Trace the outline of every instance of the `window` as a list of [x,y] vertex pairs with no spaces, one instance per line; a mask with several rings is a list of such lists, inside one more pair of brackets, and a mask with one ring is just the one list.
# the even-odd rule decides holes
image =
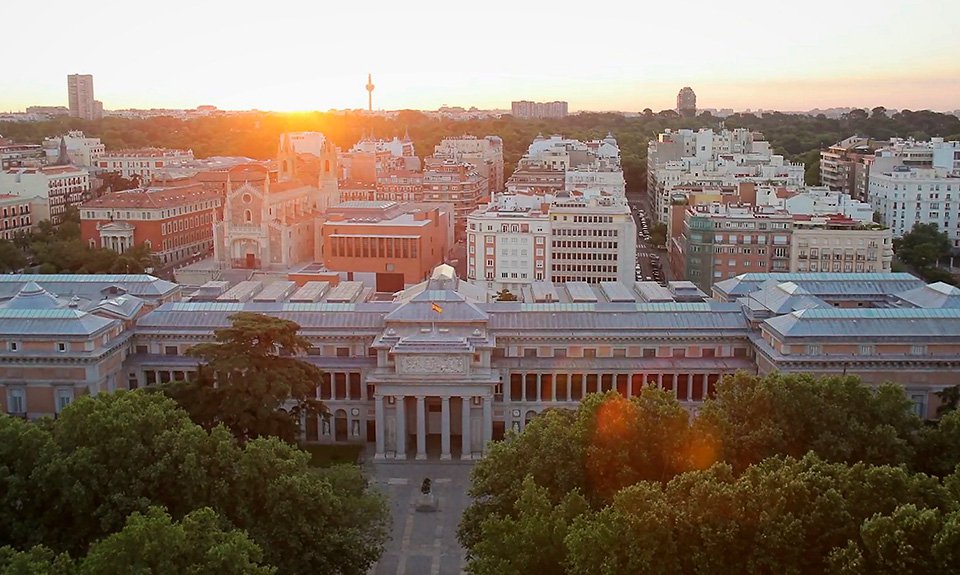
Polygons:
[[350,353],[350,351],[349,347],[337,347],[336,350],[336,357],[349,357]]
[[822,353],[822,349],[821,345],[817,344],[808,344],[807,347],[807,355],[819,355]]
[[164,350],[164,354],[168,356],[174,356],[178,355],[178,350],[177,346],[165,346]]
[[13,341],[9,341],[11,342],[8,342],[8,350],[14,352],[18,351],[19,347],[18,342]]
[[9,388],[7,391],[7,413],[14,414],[26,414],[26,401],[24,388]]
[[135,349],[135,353],[140,354],[147,354],[148,352],[148,346],[144,345],[137,345]]
[[56,394],[56,413],[61,413],[63,409],[67,407],[71,403],[74,396],[73,389],[71,388],[63,388],[61,389],[57,389]]
[[875,351],[874,345],[870,344],[860,344],[860,355],[874,355]]
[[910,355],[925,355],[927,352],[926,345],[911,345]]
[[58,342],[57,345],[57,351],[60,352],[66,352],[67,350],[67,343],[63,342]]
[[924,419],[927,417],[926,410],[926,396],[923,394],[911,394],[910,398],[914,412],[917,416]]

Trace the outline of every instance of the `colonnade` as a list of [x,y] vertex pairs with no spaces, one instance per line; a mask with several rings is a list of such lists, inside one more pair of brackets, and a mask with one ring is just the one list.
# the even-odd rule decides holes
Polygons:
[[[597,392],[616,391],[629,398],[639,394],[644,386],[650,385],[673,392],[675,399],[684,402],[702,401],[710,396],[711,388],[725,373],[705,370],[676,373],[652,372],[629,373],[591,372],[513,372],[510,377],[508,387],[504,392],[504,402],[564,402],[579,401],[589,393]],[[519,376],[520,394],[515,393],[513,376]],[[558,394],[558,384],[561,389]]]
[[[389,446],[394,459],[407,459],[407,398],[414,398],[416,403],[415,420],[411,426],[415,426],[416,446],[415,458],[419,460],[426,459],[427,419],[426,405],[428,395],[382,395],[378,393],[374,396],[376,424],[376,448],[375,459],[386,459]],[[493,416],[492,395],[460,395],[456,396],[440,396],[441,446],[440,459],[445,460],[451,459],[451,398],[459,400],[461,411],[461,452],[460,459],[468,460],[473,458],[472,422],[474,404],[478,399],[481,406],[482,426],[481,449],[485,450],[488,441],[492,439]],[[387,404],[392,405],[395,418],[394,446],[387,445]]]

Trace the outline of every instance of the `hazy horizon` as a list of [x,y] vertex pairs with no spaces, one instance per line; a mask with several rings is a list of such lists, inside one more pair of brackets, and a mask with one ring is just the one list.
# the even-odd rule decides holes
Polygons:
[[677,90],[689,84],[697,93],[699,108],[800,111],[837,107],[955,110],[960,108],[960,37],[950,29],[960,18],[960,3],[947,0],[918,0],[910,4],[886,0],[863,6],[811,0],[798,9],[781,10],[756,0],[722,4],[693,0],[684,4],[681,18],[673,6],[624,5],[589,11],[576,3],[553,3],[550,10],[499,1],[449,7],[435,0],[409,5],[376,1],[339,7],[301,6],[290,0],[278,0],[267,8],[223,7],[206,0],[170,0],[147,14],[120,0],[103,1],[96,11],[83,12],[64,0],[50,0],[42,37],[28,25],[8,29],[8,46],[27,46],[31,65],[8,68],[0,94],[0,110],[17,111],[32,105],[67,105],[66,75],[73,73],[94,74],[95,94],[107,110],[129,108],[194,108],[205,103],[219,108],[285,111],[366,108],[366,73],[373,73],[375,109],[435,109],[443,105],[504,110],[512,100],[567,100],[571,111],[629,111],[674,109]]

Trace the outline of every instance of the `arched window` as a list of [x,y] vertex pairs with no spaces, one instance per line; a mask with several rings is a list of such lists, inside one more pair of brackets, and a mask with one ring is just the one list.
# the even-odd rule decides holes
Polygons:
[[250,223],[248,222],[252,222],[252,214],[251,210],[247,209],[249,210],[245,210],[244,215],[244,221]]

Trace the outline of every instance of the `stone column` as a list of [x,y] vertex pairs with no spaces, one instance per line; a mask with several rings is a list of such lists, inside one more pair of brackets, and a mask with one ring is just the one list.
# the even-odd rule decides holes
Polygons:
[[397,420],[396,459],[406,459],[406,443],[405,400],[405,396],[398,396],[394,399],[396,400]]
[[526,381],[527,373],[522,371],[521,376],[522,385],[521,390],[521,402],[527,402],[526,389]]
[[538,402],[542,401],[542,374],[540,373],[535,374],[536,380],[536,401]]
[[441,460],[447,460],[451,459],[450,446],[451,441],[450,410],[450,398],[444,395],[441,399]]
[[375,397],[375,423],[376,445],[375,460],[381,460],[385,458],[385,445],[384,414],[383,397],[378,394]]
[[421,460],[426,459],[426,433],[425,400],[424,396],[416,396],[417,414],[417,448],[416,459]]
[[464,395],[461,399],[461,460],[468,460],[472,459],[471,430],[471,398]]
[[551,395],[550,399],[551,403],[556,403],[556,394],[557,374],[552,372],[551,377]]
[[581,401],[586,397],[588,390],[588,374],[584,372],[581,376]]
[[486,453],[488,448],[487,443],[492,440],[492,398],[488,396],[483,396],[483,452]]
[[686,401],[691,402],[692,398],[693,374],[688,372],[687,376],[686,397]]

